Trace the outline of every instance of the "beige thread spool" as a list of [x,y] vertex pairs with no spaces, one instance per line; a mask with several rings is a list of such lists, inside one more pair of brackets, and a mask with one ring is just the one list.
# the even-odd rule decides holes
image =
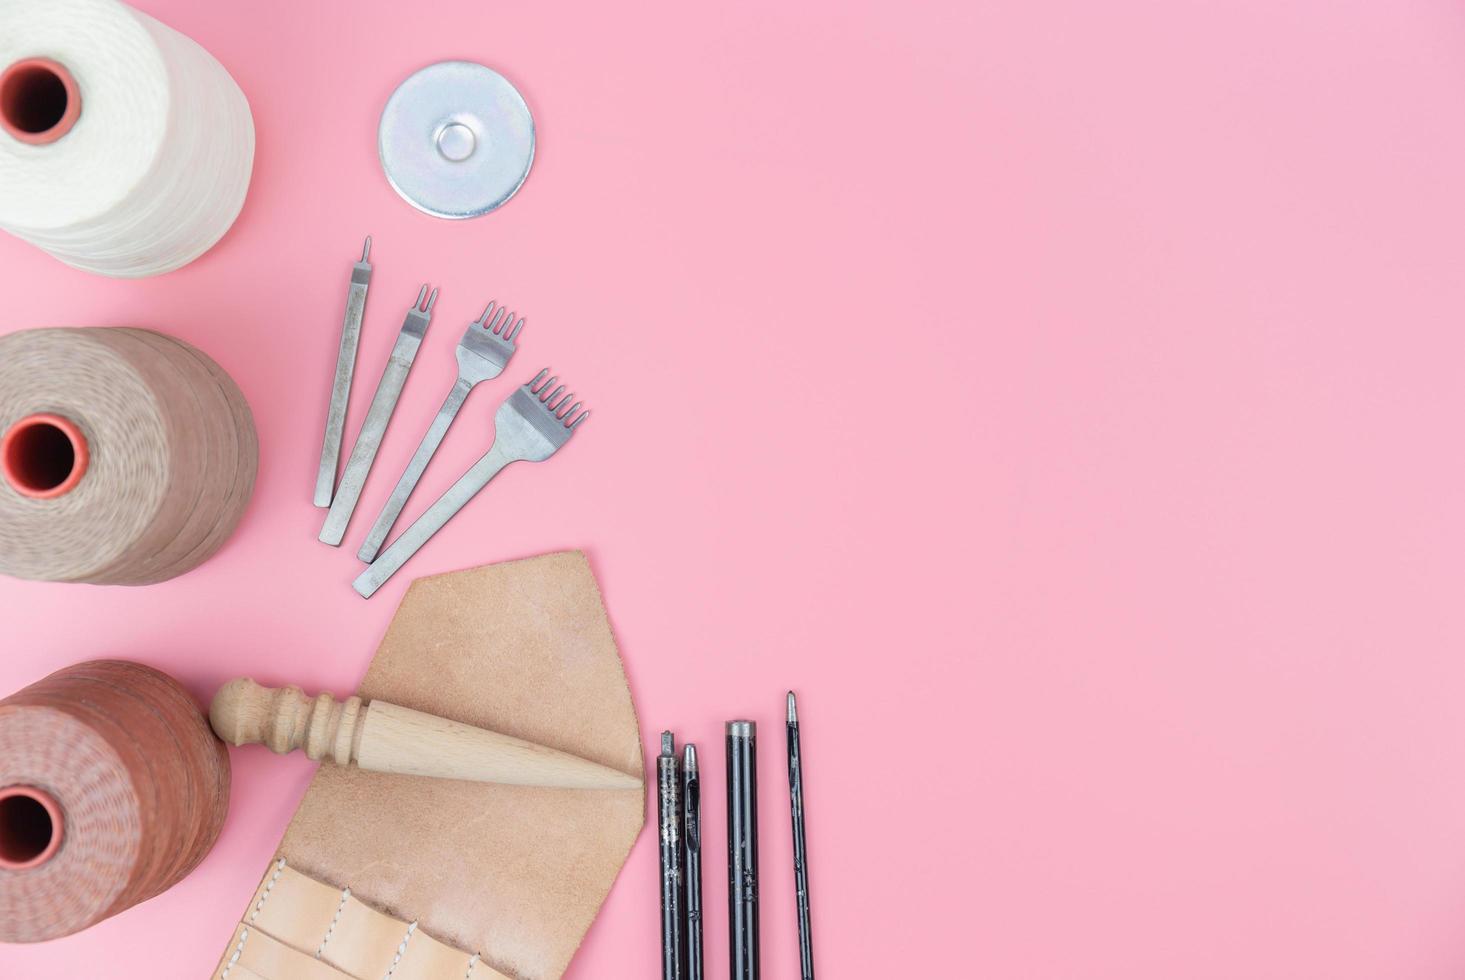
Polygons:
[[122,661],[91,661],[63,669],[0,701],[0,942],[34,942],[71,934],[156,895],[180,881],[205,857],[223,826],[229,798],[229,764],[224,746],[212,735],[193,697],[169,676],[148,666]]
[[130,328],[48,328],[11,334],[0,341],[0,572],[29,579],[134,585],[163,581],[192,569],[219,550],[242,516],[253,488],[259,450],[249,407],[229,376],[202,352],[165,334]]

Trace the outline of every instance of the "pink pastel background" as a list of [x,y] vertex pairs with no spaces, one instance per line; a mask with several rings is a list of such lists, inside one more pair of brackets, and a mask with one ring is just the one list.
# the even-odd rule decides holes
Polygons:
[[[351,592],[356,547],[452,377],[451,347],[465,322],[495,297],[529,315],[511,376],[474,395],[409,510],[415,513],[487,447],[491,410],[512,384],[551,364],[585,394],[595,414],[561,457],[508,472],[409,566],[418,575],[565,548],[585,548],[600,576],[650,747],[662,726],[703,745],[709,767],[708,976],[726,976],[722,721],[744,715],[762,722],[765,976],[798,975],[779,713],[786,687],[803,695],[817,958],[821,977],[1206,978],[1453,978],[1465,974],[1465,467],[1460,446],[1465,419],[1465,11],[1438,2],[880,2],[576,4],[138,0],[216,54],[250,96],[259,136],[255,183],[240,222],[216,250],[181,272],[141,283],[96,279],[3,236],[4,330],[51,324],[132,324],[168,330],[208,350],[236,377],[255,408],[263,451],[258,493],[240,531],[218,558],[180,580],[140,590],[0,581],[8,632],[0,692],[85,657],[138,657],[178,674],[202,697],[234,674],[346,691],[359,679],[406,584],[405,575],[368,603]],[[236,751],[235,802],[220,844],[192,877],[154,901],[64,941],[0,949],[4,977],[205,977],[308,780],[309,763]],[[429,219],[396,198],[375,161],[375,120],[398,80],[445,57],[487,62],[521,86],[539,125],[538,157],[526,187],[502,212],[463,224]],[[343,549],[321,546],[310,497],[347,270],[368,231],[376,264],[348,438],[354,434],[402,313],[423,280],[442,286],[437,318]],[[644,834],[568,976],[648,978],[657,973],[655,835]]]

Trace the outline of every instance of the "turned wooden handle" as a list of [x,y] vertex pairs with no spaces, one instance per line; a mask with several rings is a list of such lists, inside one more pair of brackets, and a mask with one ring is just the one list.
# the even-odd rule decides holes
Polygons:
[[316,761],[327,759],[344,766],[358,758],[363,723],[369,708],[359,697],[351,696],[338,703],[329,692],[310,698],[300,687],[266,688],[247,677],[228,681],[217,693],[211,705],[209,716],[212,727],[221,740],[233,745],[262,744],[280,755],[302,748],[309,758]]
[[338,702],[327,692],[311,698],[296,686],[269,689],[249,679],[236,679],[222,686],[212,702],[209,721],[220,738],[233,745],[262,744],[281,755],[301,748],[309,758],[381,772],[517,785],[585,789],[642,789],[642,778],[555,749],[382,701],[364,703],[355,695]]

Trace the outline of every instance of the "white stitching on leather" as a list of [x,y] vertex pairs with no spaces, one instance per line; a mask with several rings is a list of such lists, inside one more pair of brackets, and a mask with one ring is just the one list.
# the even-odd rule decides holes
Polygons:
[[349,887],[343,889],[339,904],[319,947],[314,954],[318,960],[323,956],[323,952],[333,933],[351,893]]
[[398,947],[390,967],[382,980],[389,980],[402,959],[409,941],[417,926],[417,922],[413,921],[408,927],[405,935]]
[[269,896],[275,884],[280,877],[286,865],[286,859],[280,858],[277,863],[275,870],[265,887],[250,916],[249,922],[253,923],[259,914],[263,905]]
[[248,937],[249,933],[248,927],[242,927],[240,938],[238,943],[230,959],[223,970],[220,975],[220,980],[226,980],[232,968],[239,960]]
[[465,974],[465,980],[471,980],[474,969],[480,959],[480,956],[476,951],[468,962],[467,971]]

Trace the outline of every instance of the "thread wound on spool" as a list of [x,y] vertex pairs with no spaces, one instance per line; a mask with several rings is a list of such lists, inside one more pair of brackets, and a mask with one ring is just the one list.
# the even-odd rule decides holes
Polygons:
[[194,41],[120,0],[5,0],[0,3],[0,72],[11,71],[10,98],[0,111],[0,228],[77,268],[104,275],[131,278],[162,274],[188,263],[219,242],[239,214],[249,185],[255,150],[254,130],[247,99],[224,67]]
[[17,492],[32,498],[49,499],[61,496],[75,488],[88,468],[90,457],[88,442],[79,427],[69,419],[50,413],[35,413],[18,420],[0,439],[0,473]]
[[22,870],[39,866],[53,857],[60,848],[64,832],[64,820],[60,806],[48,792],[32,786],[11,786],[0,789],[0,869]]
[[[205,354],[177,339],[137,328],[43,328],[0,336],[0,433],[15,429],[8,448],[0,445],[0,573],[38,580],[140,585],[166,580],[194,568],[221,548],[242,517],[254,484],[259,449],[248,404],[229,376]],[[80,447],[86,447],[87,467],[83,478],[78,464]],[[72,442],[72,471],[65,470],[67,442]],[[61,500],[35,499],[65,493]]]
[[32,145],[43,145],[57,141],[68,133],[79,119],[81,108],[80,90],[75,78],[63,64],[48,58],[28,58],[14,62],[0,74],[0,128],[16,139]]
[[[0,763],[22,799],[10,816],[0,799],[0,849],[14,860],[30,855],[34,870],[8,873],[0,865],[0,942],[35,942],[71,934],[156,895],[180,881],[203,859],[222,829],[229,796],[229,765],[223,744],[213,736],[194,698],[170,677],[149,667],[122,661],[92,661],[64,669],[0,701]],[[33,808],[48,798],[56,805],[48,828]]]

